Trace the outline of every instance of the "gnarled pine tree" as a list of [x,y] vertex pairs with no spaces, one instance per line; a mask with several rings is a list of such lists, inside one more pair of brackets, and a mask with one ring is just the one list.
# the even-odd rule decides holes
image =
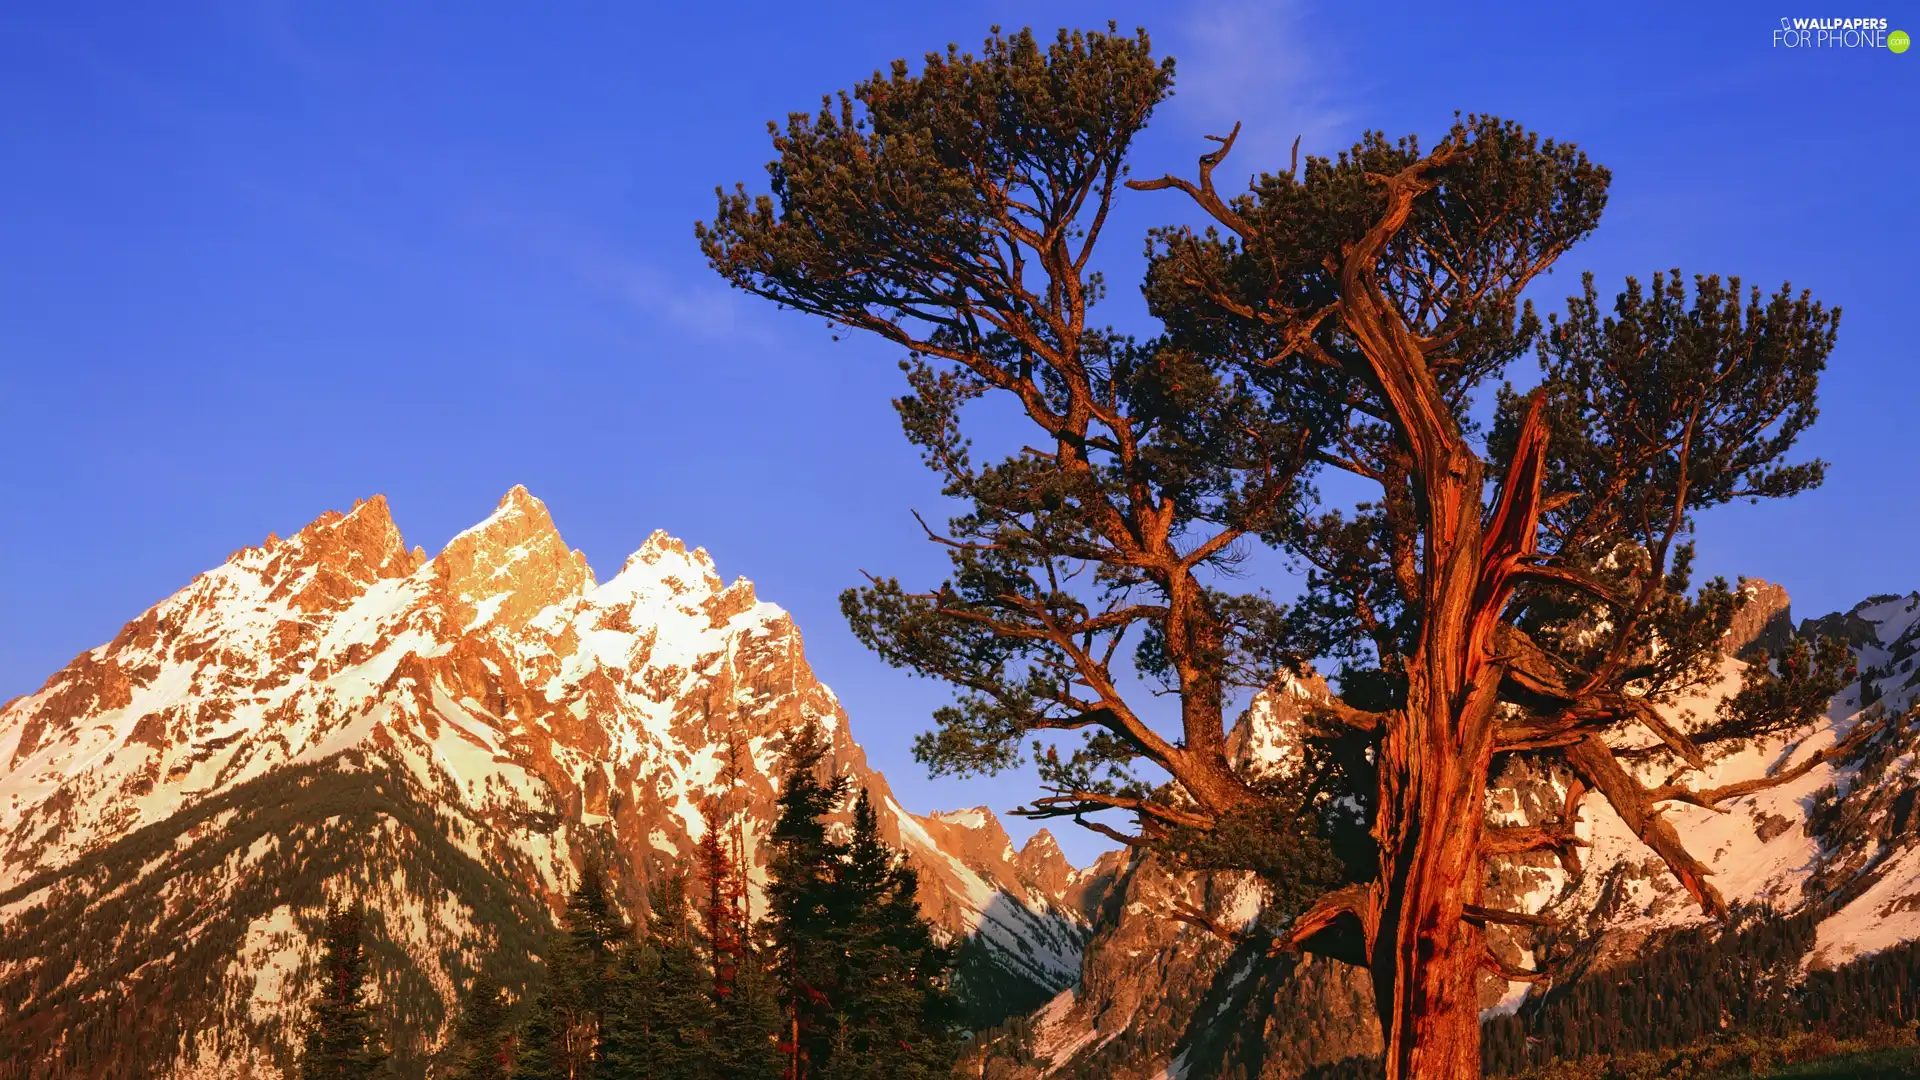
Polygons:
[[[1687,535],[1698,512],[1735,499],[1789,496],[1818,482],[1821,466],[1781,462],[1808,423],[1838,314],[1784,290],[1766,299],[1710,277],[1630,286],[1606,318],[1591,287],[1545,330],[1520,294],[1598,223],[1609,175],[1577,151],[1494,118],[1461,118],[1434,149],[1370,134],[1349,152],[1257,177],[1246,192],[1223,197],[1212,180],[1234,137],[1201,159],[1197,178],[1127,182],[1128,149],[1174,79],[1142,35],[1064,34],[1050,44],[996,31],[978,57],[949,48],[913,75],[904,62],[775,129],[770,195],[721,192],[716,219],[696,229],[711,264],[737,287],[902,346],[910,393],[896,403],[909,438],[965,509],[931,537],[950,552],[952,576],[926,593],[880,578],[843,601],[857,633],[888,660],[961,689],[917,748],[935,771],[992,771],[1018,762],[1036,732],[1057,740],[1035,756],[1047,792],[1027,812],[1073,818],[1128,843],[1162,846],[1198,865],[1258,868],[1271,881],[1282,946],[1325,952],[1371,969],[1390,1078],[1478,1076],[1477,978],[1484,968],[1515,978],[1484,946],[1485,924],[1527,920],[1478,905],[1489,858],[1549,850],[1578,865],[1571,816],[1578,797],[1598,790],[1710,913],[1725,906],[1658,807],[1675,799],[1709,806],[1788,778],[1786,773],[1703,791],[1679,783],[1718,740],[1771,734],[1808,721],[1837,685],[1845,656],[1832,646],[1756,666],[1711,723],[1683,732],[1656,710],[1707,682],[1739,595],[1720,581],[1694,588]],[[1151,234],[1144,293],[1164,332],[1141,342],[1088,321],[1104,285],[1091,260],[1115,199],[1126,188],[1182,191],[1208,224]],[[1293,776],[1251,776],[1228,755],[1225,722],[1234,697],[1318,658],[1343,664]],[[1489,770],[1499,755],[1532,755],[1567,773],[1572,790],[1562,821],[1526,828],[1489,827],[1484,810]],[[978,463],[961,424],[964,406],[991,393],[1014,404],[1034,435],[1005,458]],[[1308,567],[1307,594],[1291,608],[1236,585],[1235,563],[1265,541]],[[1544,379],[1531,394],[1500,390],[1490,431],[1472,420],[1489,384],[1537,345]],[[1328,507],[1334,472],[1373,486],[1362,502]],[[1667,759],[1676,779],[1650,786],[1621,761]],[[1133,834],[1087,816],[1104,810],[1133,814]]]

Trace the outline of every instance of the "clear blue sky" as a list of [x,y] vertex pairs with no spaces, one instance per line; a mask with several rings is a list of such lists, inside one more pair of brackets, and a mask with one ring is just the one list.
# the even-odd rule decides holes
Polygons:
[[[1769,44],[1781,12],[1744,5],[1513,5],[1508,11],[1428,4],[525,4],[276,3],[7,5],[0,25],[0,700],[20,693],[233,550],[383,491],[409,540],[434,550],[519,482],[547,501],[563,533],[605,576],[656,526],[701,545],[798,617],[816,667],[845,700],[858,735],[913,808],[1021,801],[1021,782],[929,782],[906,750],[943,691],[882,666],[850,639],[835,598],[864,568],[926,581],[937,567],[907,509],[936,508],[933,485],[900,439],[888,401],[898,388],[892,353],[727,292],[701,262],[690,233],[718,182],[762,181],[766,123],[901,56],[980,39],[990,25],[1145,25],[1180,64],[1178,90],[1138,151],[1136,171],[1188,170],[1205,134],[1246,122],[1238,169],[1279,163],[1295,134],[1313,151],[1337,150],[1368,126],[1434,136],[1457,109],[1494,112],[1584,147],[1616,175],[1603,226],[1536,295],[1556,301],[1591,267],[1605,288],[1668,266],[1806,286],[1847,310],[1811,448],[1834,464],[1826,489],[1788,505],[1722,512],[1701,530],[1707,569],[1786,583],[1801,615],[1850,606],[1867,593],[1920,588],[1915,441],[1920,395],[1912,328],[1920,276],[1920,52],[1782,52]],[[1134,318],[1140,232],[1182,212],[1170,195],[1129,195],[1107,240],[1117,319]],[[1920,8],[1879,13],[1920,33]]]

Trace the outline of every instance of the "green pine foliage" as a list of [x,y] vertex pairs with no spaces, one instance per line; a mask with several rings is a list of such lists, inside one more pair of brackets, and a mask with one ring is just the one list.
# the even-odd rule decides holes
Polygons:
[[712,1012],[711,1046],[715,1070],[723,1077],[773,1077],[782,1071],[777,1046],[782,1017],[779,986],[772,976],[770,946],[756,937],[747,908],[748,889],[744,869],[746,846],[745,836],[735,832],[731,845],[721,834],[725,831],[716,813],[701,846],[701,864],[707,902],[701,918],[706,967],[711,976]]
[[[1599,224],[1612,177],[1578,148],[1494,116],[1456,114],[1437,142],[1367,131],[1337,155],[1229,164],[1238,187],[1215,186],[1240,129],[1218,136],[1191,178],[1129,179],[1131,149],[1174,85],[1175,64],[1110,23],[1106,32],[992,32],[977,52],[931,52],[917,68],[903,60],[773,127],[766,191],[724,187],[695,234],[711,267],[737,289],[884,341],[905,354],[902,432],[958,509],[926,529],[950,561],[945,577],[915,588],[879,575],[841,598],[855,635],[887,662],[954,687],[914,749],[935,774],[990,774],[1031,763],[1042,789],[1025,814],[1070,819],[1194,869],[1242,869],[1262,875],[1283,943],[1371,969],[1396,1075],[1408,1075],[1428,1043],[1466,1072],[1480,931],[1458,917],[1488,861],[1528,851],[1573,851],[1570,820],[1499,834],[1481,811],[1493,761],[1519,758],[1599,792],[1711,916],[1727,905],[1656,803],[1727,800],[1684,786],[1715,746],[1809,725],[1851,675],[1839,644],[1808,642],[1748,674],[1711,723],[1682,733],[1657,711],[1714,683],[1724,636],[1743,599],[1725,580],[1698,581],[1692,540],[1699,515],[1735,501],[1792,497],[1821,483],[1824,465],[1792,456],[1810,424],[1840,313],[1785,285],[1769,293],[1730,277],[1662,272],[1604,299],[1590,279],[1559,315],[1536,313],[1529,290]],[[1259,772],[1231,754],[1225,727],[1251,695],[1315,664],[1339,670],[1305,722],[1295,768]],[[1154,192],[1178,223],[1148,231],[1138,278],[1151,329],[1136,337],[1102,321],[1110,259],[1094,250],[1129,192]],[[1301,597],[1287,606],[1239,570],[1263,546],[1306,573]],[[802,993],[791,1006],[796,1061],[822,1053],[824,1006]],[[1647,788],[1619,754],[1672,765],[1668,784]],[[794,982],[821,990],[797,955]]]
[[498,978],[490,968],[483,965],[472,981],[463,999],[454,1037],[454,1066],[448,1080],[508,1080],[511,1060],[511,1031],[508,1001]]
[[880,837],[877,817],[864,790],[853,801],[851,835],[844,841],[834,840],[826,818],[842,804],[850,786],[845,777],[820,778],[826,747],[816,728],[800,731],[788,750],[780,816],[772,834],[768,931],[774,946],[775,977],[783,981],[787,1022],[781,1045],[791,1080],[918,1080],[948,1074],[957,1055],[960,1005],[950,986],[955,951],[936,940],[917,906],[918,877]]
[[733,993],[727,998],[716,1002],[712,1043],[716,1070],[721,1077],[749,1080],[782,1077],[784,1062],[777,1045],[783,1021],[779,983],[774,979],[767,952],[757,950],[747,954],[736,977]]
[[600,1047],[601,1027],[622,953],[626,949],[629,931],[607,892],[604,873],[598,861],[590,861],[583,871],[581,882],[569,896],[560,929],[549,945],[546,982],[538,997],[513,1074],[514,1080],[593,1080]]
[[933,1080],[950,1075],[960,1048],[961,1008],[952,987],[955,955],[919,912],[917,875],[884,841],[873,806],[863,791],[851,803],[849,825],[835,816],[847,809],[850,781],[825,769],[828,747],[817,727],[798,730],[789,744],[769,863],[768,914],[756,927],[747,923],[744,879],[713,821],[699,863],[706,909],[696,910],[685,877],[658,879],[648,888],[646,920],[634,935],[614,908],[598,865],[588,865],[549,944],[546,977],[514,1041],[503,1039],[505,1005],[495,987],[477,979],[458,1027],[455,1080],[822,1080]]
[[525,1023],[518,1039],[511,1076],[512,1080],[566,1080],[569,1076],[558,1030],[558,1014],[549,991],[542,991],[534,1000],[530,1016]]
[[348,904],[330,903],[325,920],[323,955],[317,975],[319,985],[303,1040],[298,1073],[300,1080],[357,1080],[384,1075],[388,1056],[372,1023],[366,1003],[367,982],[370,976],[364,937],[365,909],[358,901]]
[[826,817],[843,802],[851,782],[845,777],[820,778],[821,766],[827,748],[817,727],[798,731],[786,751],[784,786],[778,801],[780,812],[770,836],[771,850],[767,896],[776,978],[782,987],[786,1022],[781,1047],[790,1064],[790,1080],[804,1080],[818,1075],[818,1065],[831,1055],[833,1032],[833,993],[839,966],[836,922],[843,914],[833,867],[845,857],[845,846],[829,838]]
[[684,878],[675,876],[656,883],[649,893],[649,912],[642,941],[622,950],[608,1003],[597,1076],[620,1080],[718,1080],[724,1076],[715,1047],[716,1011],[711,988],[712,975],[697,949]]
[[853,833],[837,872],[842,914],[837,936],[844,945],[837,979],[838,1000],[833,1002],[833,1047],[830,1061],[820,1074],[842,1080],[922,1080],[947,1074],[957,1053],[956,1027],[960,1008],[949,983],[954,951],[934,939],[931,928],[918,910],[918,875],[884,843],[867,793],[862,790],[853,809]]

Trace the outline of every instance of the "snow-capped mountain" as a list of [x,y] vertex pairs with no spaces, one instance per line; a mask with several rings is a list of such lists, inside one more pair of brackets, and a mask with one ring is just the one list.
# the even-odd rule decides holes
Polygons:
[[515,487],[492,514],[431,557],[405,546],[380,497],[323,516],[292,537],[241,550],[0,711],[0,1047],[0,1076],[276,1076],[287,1063],[285,1036],[320,913],[329,895],[358,894],[371,904],[382,1010],[418,1041],[401,1040],[396,1058],[411,1071],[443,1040],[452,1000],[485,954],[524,958],[591,853],[600,856],[632,904],[651,876],[684,868],[713,820],[755,853],[771,822],[779,755],[792,731],[816,723],[830,736],[834,767],[869,789],[887,835],[921,870],[923,907],[948,931],[977,939],[997,979],[1044,995],[1075,981],[1085,936],[1084,881],[1044,835],[1017,852],[985,809],[920,818],[904,810],[865,758],[834,695],[810,673],[794,623],[742,578],[726,584],[707,555],[658,531],[605,583],[562,541],[541,502]]
[[[1032,1016],[1029,1065],[1001,1069],[1000,1076],[1164,1080],[1232,1075],[1273,1080],[1381,1049],[1367,973],[1318,958],[1268,957],[1256,947],[1231,947],[1205,931],[1166,916],[1176,901],[1205,910],[1222,925],[1251,929],[1262,912],[1261,890],[1248,875],[1171,873],[1155,856],[1135,854],[1089,870],[1115,876],[1096,913],[1081,982]],[[1811,730],[1724,750],[1688,783],[1706,788],[1791,767],[1881,716],[1907,717],[1850,757],[1822,763],[1790,783],[1709,809],[1676,802],[1662,807],[1727,901],[1815,914],[1819,931],[1805,966],[1837,964],[1920,936],[1920,712],[1920,594],[1873,597],[1850,610],[1802,622],[1799,636],[1841,636],[1854,649],[1861,672]],[[1545,853],[1498,860],[1488,875],[1486,905],[1556,917],[1582,945],[1571,975],[1609,965],[1661,931],[1705,921],[1699,907],[1599,795],[1589,793],[1578,803],[1583,872],[1575,878]],[[1684,730],[1711,718],[1715,702],[1736,688],[1749,645],[1776,648],[1794,633],[1784,589],[1762,582],[1747,582],[1748,603],[1725,640],[1720,682],[1669,711],[1668,719]],[[1244,765],[1283,764],[1295,744],[1302,705],[1323,689],[1295,680],[1258,697],[1232,735]],[[1558,817],[1565,800],[1565,778],[1516,767],[1505,772],[1489,798],[1489,815],[1501,824],[1536,824]],[[1533,967],[1538,942],[1529,930],[1496,928],[1489,937],[1508,963]],[[1481,997],[1488,1010],[1520,1008],[1531,986],[1487,975]],[[1667,776],[1650,763],[1642,780],[1655,783]]]

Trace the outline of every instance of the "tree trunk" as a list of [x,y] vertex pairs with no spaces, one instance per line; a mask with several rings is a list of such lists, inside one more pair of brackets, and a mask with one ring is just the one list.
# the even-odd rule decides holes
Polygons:
[[1477,982],[1483,945],[1480,930],[1464,921],[1465,905],[1477,901],[1481,876],[1478,854],[1490,740],[1478,747],[1460,746],[1455,731],[1456,712],[1443,701],[1414,715],[1383,740],[1380,765],[1382,796],[1390,785],[1401,793],[1400,799],[1381,799],[1382,864],[1376,900],[1378,921],[1370,962],[1383,1037],[1387,1080],[1458,1080],[1481,1077]]
[[1482,885],[1480,854],[1486,785],[1493,744],[1493,721],[1501,672],[1474,633],[1485,584],[1478,462],[1463,453],[1450,468],[1429,473],[1421,642],[1408,663],[1405,713],[1385,728],[1379,750],[1375,832],[1381,863],[1375,889],[1370,963],[1384,1041],[1387,1080],[1468,1080],[1482,1076],[1477,982],[1484,946],[1480,930],[1465,921],[1465,905],[1477,903]]

